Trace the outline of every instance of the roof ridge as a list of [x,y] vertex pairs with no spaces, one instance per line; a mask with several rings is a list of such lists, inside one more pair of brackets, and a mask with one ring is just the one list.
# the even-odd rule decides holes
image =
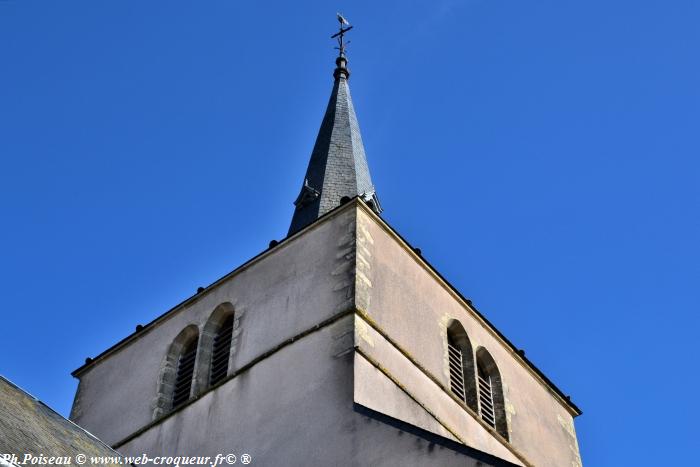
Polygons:
[[123,456],[108,444],[84,428],[77,424],[69,418],[64,416],[50,406],[46,403],[4,376],[0,374],[0,380],[24,395],[30,398],[38,404],[39,404],[58,417],[62,420],[68,423],[97,442],[116,454],[120,457]]

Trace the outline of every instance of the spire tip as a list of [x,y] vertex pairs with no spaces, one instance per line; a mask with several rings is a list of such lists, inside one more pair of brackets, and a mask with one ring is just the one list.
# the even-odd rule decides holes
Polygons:
[[345,52],[346,47],[349,42],[344,42],[344,35],[353,28],[345,18],[339,13],[337,13],[337,18],[339,22],[339,32],[331,36],[332,39],[337,38],[338,44],[336,48],[340,53],[336,59],[336,68],[334,71],[334,77],[336,80],[340,78],[348,79],[350,74],[349,70],[347,67],[347,58]]

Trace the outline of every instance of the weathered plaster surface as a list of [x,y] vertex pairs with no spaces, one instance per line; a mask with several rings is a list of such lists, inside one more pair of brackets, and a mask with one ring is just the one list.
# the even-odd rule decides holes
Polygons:
[[[214,310],[222,303],[231,303],[239,320],[229,374],[281,342],[306,330],[352,305],[353,274],[354,210],[348,209],[314,226],[302,235],[278,247],[271,253],[197,296],[195,300],[176,310],[134,339],[97,361],[79,375],[80,383],[72,414],[73,420],[109,443],[115,443],[151,422],[158,388],[158,378],[168,347],[181,330],[190,325],[202,329]],[[337,257],[342,248],[351,258]],[[347,283],[348,287],[343,289],[338,286]]]
[[352,440],[350,436],[356,427],[347,416],[351,409],[350,404],[339,404],[341,400],[350,401],[352,389],[352,355],[337,357],[336,336],[343,334],[351,322],[350,316],[297,341],[254,366],[251,370],[231,380],[119,448],[122,453],[131,454],[146,452],[156,455],[214,455],[221,453],[250,454],[258,465],[320,465],[327,465],[336,458],[333,448],[350,453]]
[[[421,259],[387,229],[366,209],[358,213],[358,231],[362,230],[373,239],[371,251],[372,263],[372,286],[370,290],[370,305],[366,310],[366,318],[385,333],[445,388],[449,388],[449,375],[446,350],[446,325],[450,319],[458,319],[465,329],[475,351],[481,346],[485,347],[497,363],[504,385],[505,404],[511,445],[531,463],[538,466],[563,465],[579,465],[580,459],[575,439],[570,430],[563,430],[560,419],[573,428],[572,415],[553,392],[526,367],[512,350],[506,345],[460,300],[423,264]],[[399,377],[404,384],[409,385],[408,374],[398,372]],[[387,361],[379,357],[380,364],[386,365]],[[437,407],[444,402],[435,401]]]
[[[496,456],[518,465],[524,465],[521,461],[480,424],[443,390],[436,385],[414,365],[372,328],[365,328],[364,338],[358,335],[357,345],[360,352],[356,358],[356,365],[372,360],[386,377],[394,378],[394,384],[413,399],[416,405],[420,406],[442,429],[433,432],[442,435],[443,431],[447,431],[455,438],[467,445]],[[391,413],[384,407],[392,407],[394,394],[378,392],[364,381],[355,380],[355,401],[388,415],[409,422],[402,413]],[[355,316],[356,328],[363,328],[362,317]],[[415,417],[412,411],[407,411],[406,417]],[[374,342],[372,346],[365,345],[369,341]]]

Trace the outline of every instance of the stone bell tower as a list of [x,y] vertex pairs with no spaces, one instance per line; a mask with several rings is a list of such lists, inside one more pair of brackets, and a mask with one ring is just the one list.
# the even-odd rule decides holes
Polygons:
[[581,466],[573,419],[582,412],[415,249],[379,216],[381,209],[372,180],[348,84],[351,77],[342,36],[351,28],[341,16],[340,44],[331,95],[298,197],[288,236],[94,358],[73,372],[80,381],[70,418],[125,455],[211,456],[248,453],[256,466]]

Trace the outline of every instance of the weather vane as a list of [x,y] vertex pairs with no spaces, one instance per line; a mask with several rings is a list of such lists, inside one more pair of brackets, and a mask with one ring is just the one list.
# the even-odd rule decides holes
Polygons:
[[[345,54],[345,46],[351,42],[349,40],[346,45],[344,41],[344,34],[353,28],[345,18],[339,13],[337,13],[337,18],[339,22],[340,29],[339,32],[331,36],[332,39],[337,38],[339,46],[334,48],[339,50],[339,55],[344,58]],[[344,25],[349,26],[344,29]]]

